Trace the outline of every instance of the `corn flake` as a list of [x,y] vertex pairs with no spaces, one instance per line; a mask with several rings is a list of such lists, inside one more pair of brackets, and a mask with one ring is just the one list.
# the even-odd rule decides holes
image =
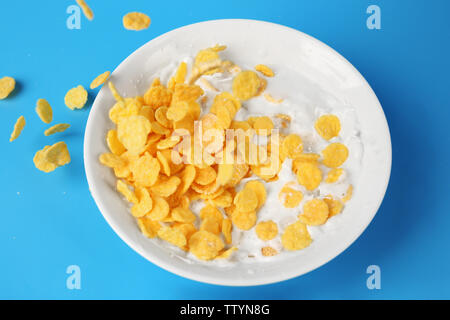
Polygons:
[[282,244],[285,249],[291,251],[304,249],[310,245],[312,241],[311,237],[307,229],[306,225],[299,221],[297,221],[286,228],[282,236]]
[[119,140],[117,135],[117,131],[114,129],[112,129],[108,131],[106,139],[108,147],[112,153],[119,156],[125,152],[126,150],[125,148]]
[[145,187],[149,187],[154,185],[158,179],[158,175],[160,171],[160,165],[157,159],[153,157],[150,154],[146,153],[135,161],[130,164],[130,168],[134,178],[137,185]]
[[20,116],[17,120],[14,126],[13,132],[11,134],[9,141],[11,142],[18,138],[22,131],[26,123],[24,116]]
[[141,231],[146,237],[151,238],[155,238],[157,235],[160,228],[161,230],[161,225],[159,222],[150,220],[144,217],[142,218],[138,218],[137,221],[139,227]]
[[330,196],[328,196],[323,199],[328,206],[329,210],[329,218],[338,214],[341,213],[341,212],[343,208],[343,203],[338,199],[334,199]]
[[151,22],[151,20],[146,14],[138,12],[131,12],[124,15],[123,20],[123,25],[125,29],[137,31],[143,30],[148,28]]
[[88,95],[87,91],[85,90],[83,86],[80,85],[76,87],[69,90],[66,94],[64,99],[66,106],[72,110],[76,109],[80,109],[84,107],[87,101]]
[[133,191],[129,189],[128,185],[124,182],[121,180],[117,180],[116,187],[117,190],[124,196],[127,201],[132,203],[137,204],[139,201],[137,197]]
[[54,135],[52,134],[63,132],[69,128],[70,126],[70,124],[62,123],[58,124],[57,124],[45,130],[44,133],[45,136]]
[[161,221],[167,217],[169,215],[170,209],[169,205],[165,199],[161,197],[156,196],[154,197],[153,198],[153,206],[151,210],[148,214],[147,217],[152,220],[157,221]]
[[232,212],[231,217],[231,219],[234,225],[238,228],[242,230],[249,230],[256,224],[257,216],[255,211],[247,212],[241,212],[236,209]]
[[279,198],[280,200],[286,208],[294,208],[298,206],[301,202],[303,198],[303,194],[302,192],[291,187],[294,184],[290,183],[288,183],[280,190],[279,194]]
[[102,85],[106,82],[110,75],[110,72],[108,71],[105,72],[99,75],[92,81],[90,85],[90,89],[94,89]]
[[323,150],[322,149],[323,160],[323,164],[331,168],[336,168],[340,166],[345,162],[348,157],[348,150],[346,146],[341,143],[333,143],[329,145]]
[[259,239],[266,241],[274,239],[277,236],[278,232],[278,227],[276,223],[270,220],[268,221],[259,222],[256,226],[255,231]]
[[137,188],[135,191],[136,196],[138,199],[138,203],[134,204],[132,208],[131,207],[131,212],[133,216],[138,218],[146,215],[152,210],[153,206],[153,200],[150,195],[147,189],[145,188]]
[[344,170],[341,168],[335,168],[329,171],[325,180],[326,183],[334,183],[338,181]]
[[14,78],[10,77],[4,77],[0,79],[0,100],[7,98],[11,92],[15,89],[15,85],[16,83]]
[[234,79],[232,85],[232,90],[234,95],[241,100],[247,100],[257,95],[261,85],[261,80],[255,72],[251,71],[241,71]]
[[267,66],[262,64],[259,64],[255,66],[255,70],[259,72],[268,77],[273,77],[274,75],[274,73],[272,69]]
[[318,133],[323,139],[328,140],[329,140],[339,135],[340,130],[341,128],[340,121],[338,117],[334,115],[323,115],[316,120],[315,127],[315,128]]
[[257,196],[254,190],[250,188],[244,187],[244,189],[243,189],[237,193],[234,199],[234,204],[236,205],[236,209],[241,212],[251,212],[257,209],[259,201]]
[[261,254],[264,256],[274,256],[278,254],[277,250],[269,246],[265,246],[267,247],[262,247],[261,250]]
[[315,226],[324,224],[327,220],[329,215],[329,208],[327,204],[324,200],[317,199],[313,199],[305,203],[303,207],[303,213],[299,216],[299,220],[303,223],[308,225]]
[[120,119],[118,123],[117,132],[118,138],[119,140],[127,150],[136,154],[142,151],[146,144],[147,139],[148,135],[151,131],[152,127],[148,119],[143,116],[138,115],[134,115],[129,117]]
[[76,0],[77,3],[81,8],[86,18],[90,20],[93,20],[94,16],[92,9],[88,6],[84,0]]
[[51,122],[53,118],[53,114],[52,109],[50,105],[47,100],[43,99],[39,99],[36,104],[36,112],[42,121],[47,124]]
[[313,190],[318,187],[322,180],[322,173],[319,167],[315,164],[306,162],[299,163],[296,168],[297,170],[297,179],[299,184],[303,186],[308,190]]
[[171,214],[174,220],[175,221],[185,223],[191,223],[195,222],[196,218],[195,214],[192,213],[189,209],[181,207],[177,207],[173,209],[172,208]]
[[266,202],[267,194],[265,187],[263,183],[257,180],[253,180],[246,183],[245,188],[248,188],[254,191],[258,200],[258,204],[257,208],[261,208],[264,204]]
[[195,255],[198,259],[203,260],[210,260],[215,258],[224,247],[224,244],[220,238],[220,237],[208,231],[200,230],[191,236],[189,240],[189,249],[191,253]]
[[182,231],[176,228],[172,228],[168,227],[165,226],[158,230],[157,234],[159,238],[168,242],[178,247],[183,248],[187,245],[187,241],[186,237]]
[[227,244],[231,244],[232,242],[232,221],[229,219],[224,219],[222,222],[222,230],[221,230],[224,237],[225,241]]

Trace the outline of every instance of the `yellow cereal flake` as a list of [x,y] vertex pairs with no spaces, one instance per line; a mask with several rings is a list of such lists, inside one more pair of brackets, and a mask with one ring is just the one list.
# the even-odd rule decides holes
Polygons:
[[353,194],[353,187],[354,186],[350,185],[349,186],[344,197],[342,199],[343,202],[348,202],[351,198]]
[[106,82],[110,75],[110,72],[108,71],[105,72],[99,75],[92,81],[90,85],[90,89],[94,89],[102,85]]
[[174,221],[186,223],[194,223],[196,219],[196,218],[195,214],[190,211],[189,209],[181,207],[177,207],[173,209],[172,208],[171,214],[174,220]]
[[306,162],[303,162],[297,165],[297,179],[299,184],[303,186],[308,190],[313,190],[318,187],[322,180],[322,173],[319,167],[315,164]]
[[278,232],[278,227],[276,223],[270,220],[268,221],[259,222],[256,226],[255,231],[259,239],[266,241],[274,239],[277,236]]
[[88,95],[87,91],[85,90],[83,86],[79,85],[79,86],[73,88],[69,90],[66,94],[64,99],[66,106],[72,110],[76,109],[80,109],[84,107],[87,101]]
[[120,119],[118,123],[117,130],[118,139],[127,150],[136,154],[142,151],[146,144],[147,139],[148,135],[151,131],[152,127],[148,119],[143,116],[137,115],[132,116]]
[[113,82],[109,81],[108,84],[109,89],[115,100],[119,102],[119,101],[122,102],[125,100],[123,98],[119,93]]
[[323,199],[328,206],[329,210],[329,218],[338,214],[341,213],[342,210],[344,205],[339,199],[334,199],[330,196],[328,196]]
[[218,235],[220,235],[221,229],[221,225],[219,221],[217,219],[211,218],[208,217],[208,218],[203,219],[200,225],[200,230],[204,230],[212,233]]
[[88,6],[84,0],[76,0],[77,3],[81,8],[86,18],[90,20],[93,20],[94,16],[93,12],[89,6]]
[[45,136],[54,135],[52,134],[63,132],[69,128],[70,126],[70,124],[62,123],[58,124],[57,124],[45,130],[44,133]]
[[149,187],[154,185],[156,183],[160,169],[160,164],[158,160],[147,153],[145,154],[137,159],[137,160],[130,164],[130,168],[134,178],[137,185],[145,187]]
[[279,194],[279,198],[280,200],[286,208],[294,208],[298,206],[301,202],[303,198],[303,193],[300,191],[293,188],[294,184],[295,183],[286,183],[280,191]]
[[255,72],[251,71],[242,71],[233,79],[232,90],[234,95],[241,100],[247,100],[257,95],[261,85],[261,80]]
[[252,180],[248,182],[247,182],[244,188],[248,188],[254,191],[258,200],[258,204],[257,208],[261,208],[264,204],[266,202],[267,194],[266,189],[264,185],[261,181],[256,180]]
[[14,78],[10,77],[4,77],[0,79],[0,100],[7,98],[11,92],[15,89],[15,85],[16,83]]
[[181,194],[182,194],[186,193],[195,179],[196,175],[196,170],[194,166],[192,165],[187,165],[182,172],[180,177],[181,181],[179,189]]
[[183,248],[186,246],[187,242],[186,236],[184,235],[182,231],[176,228],[172,228],[165,226],[158,230],[157,234],[159,238],[168,242],[178,247]]
[[119,140],[117,134],[117,130],[113,129],[112,129],[108,131],[106,139],[107,143],[108,146],[111,152],[112,153],[119,156],[125,152],[126,150],[125,148]]
[[143,30],[148,28],[151,22],[151,20],[146,14],[138,12],[131,12],[124,15],[123,20],[123,25],[125,29],[130,30],[138,31]]
[[234,204],[236,205],[236,209],[241,212],[251,212],[257,209],[259,200],[254,190],[250,188],[245,187],[245,188],[238,192],[235,197],[234,200]]
[[195,226],[191,223],[183,223],[175,222],[172,226],[173,229],[177,229],[183,233],[187,240],[188,241],[192,235],[198,231]]
[[220,210],[213,206],[209,205],[205,205],[200,211],[200,213],[199,215],[202,220],[209,218],[213,219],[221,223],[223,219],[222,212],[221,214]]
[[315,226],[324,224],[327,220],[329,215],[329,209],[327,204],[324,200],[318,199],[313,199],[305,203],[303,207],[303,213],[299,216],[299,220],[303,223],[308,225]]
[[227,259],[231,257],[232,253],[238,250],[236,247],[232,247],[226,250],[221,252],[216,258],[217,259]]
[[47,100],[43,99],[38,99],[36,105],[36,112],[40,118],[43,122],[48,124],[52,121],[53,117],[53,114],[52,109],[50,105]]
[[342,174],[344,170],[341,168],[334,168],[329,171],[325,180],[326,183],[333,183],[337,182],[340,177]]
[[346,146],[344,144],[340,143],[332,143],[327,146],[323,151],[322,149],[323,160],[323,164],[331,168],[336,168],[340,166],[345,162],[348,157],[348,150]]
[[169,205],[165,199],[161,197],[157,196],[153,197],[153,206],[151,210],[148,215],[147,215],[149,219],[156,221],[161,221],[166,218],[169,214],[170,213],[170,209]]
[[220,238],[220,237],[212,233],[207,231],[201,230],[192,235],[189,241],[189,249],[191,253],[201,260],[209,260],[213,259],[218,256],[219,252],[224,248],[224,244]]
[[281,144],[281,148],[280,153],[281,158],[284,159],[287,157],[291,159],[294,159],[301,155],[303,150],[303,145],[302,140],[299,135],[293,134],[289,134],[288,136],[284,138]]
[[263,117],[258,117],[254,120],[253,125],[253,127],[258,135],[262,135],[266,136],[271,134],[271,130],[274,128],[274,124],[270,118],[266,116],[261,116]]
[[276,104],[280,104],[285,100],[283,99],[275,99],[272,95],[268,93],[264,93],[264,95],[263,95],[266,100],[271,103]]
[[167,177],[161,176],[151,189],[152,192],[159,196],[163,197],[167,197],[173,194],[177,189],[177,188],[181,182],[180,178],[176,176]]
[[127,201],[132,203],[137,204],[139,201],[134,192],[131,190],[130,189],[126,183],[121,180],[117,180],[116,187],[117,190],[124,196]]
[[215,170],[211,167],[207,166],[203,168],[197,168],[197,172],[196,177],[194,181],[198,184],[203,185],[207,185],[211,183],[216,180],[217,174]]
[[158,232],[161,228],[161,224],[159,222],[150,220],[145,217],[141,218],[137,219],[138,226],[143,234],[147,237],[150,238],[154,238],[156,237]]
[[220,185],[226,185],[230,182],[233,177],[234,171],[234,165],[232,164],[219,164],[218,166],[217,179],[217,183]]
[[48,173],[56,169],[56,168],[64,165],[70,163],[71,160],[70,155],[65,142],[58,142],[53,145],[49,146],[45,146],[43,149],[38,151],[35,155],[33,160],[36,167],[40,170]]
[[17,120],[14,126],[13,132],[11,134],[9,141],[11,142],[18,138],[22,131],[26,123],[24,116],[20,116]]
[[173,135],[165,139],[161,140],[157,143],[157,149],[159,150],[163,150],[167,149],[172,148],[180,142],[181,138],[180,136]]
[[249,230],[256,224],[257,216],[255,211],[249,212],[241,212],[237,210],[234,210],[231,215],[231,218],[233,225],[242,230]]
[[156,110],[154,114],[155,118],[156,121],[162,126],[166,128],[170,128],[172,127],[172,123],[167,117],[168,108],[164,106],[162,106],[157,109]]
[[304,249],[310,245],[312,241],[311,237],[307,229],[306,225],[299,221],[297,221],[286,228],[281,238],[283,247],[287,250],[291,251]]
[[259,72],[268,77],[273,77],[274,75],[274,71],[273,73],[272,69],[267,66],[262,64],[259,64],[255,66],[255,70]]
[[274,256],[278,254],[277,250],[269,246],[266,246],[261,248],[261,254],[264,256]]
[[225,208],[231,206],[233,202],[233,198],[232,194],[228,191],[224,191],[223,193],[218,196],[214,198],[209,200],[210,201],[208,202],[217,207]]
[[323,139],[328,140],[329,140],[339,135],[340,130],[341,128],[340,121],[338,117],[334,115],[321,115],[323,116],[319,117],[315,123],[315,128],[318,133]]
[[137,218],[142,217],[146,215],[152,210],[153,206],[153,200],[148,191],[146,188],[137,188],[135,191],[136,196],[138,199],[138,203],[134,204],[131,209],[131,212],[133,216]]
[[231,244],[232,242],[232,221],[229,219],[224,219],[222,222],[222,230],[221,230],[225,240],[226,245],[227,244]]

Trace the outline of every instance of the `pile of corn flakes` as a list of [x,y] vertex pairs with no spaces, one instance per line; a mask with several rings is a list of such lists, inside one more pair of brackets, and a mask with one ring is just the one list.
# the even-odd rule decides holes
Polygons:
[[[251,129],[257,135],[273,139],[274,121],[269,116],[253,116],[243,121],[235,121],[235,116],[245,101],[261,95],[273,103],[277,102],[266,92],[267,78],[276,76],[274,71],[265,65],[257,65],[254,70],[243,70],[232,62],[221,59],[220,54],[227,47],[218,45],[198,51],[191,69],[183,61],[165,86],[157,77],[143,96],[131,97],[122,97],[112,82],[108,83],[116,102],[109,111],[109,118],[117,126],[106,133],[106,141],[110,151],[100,155],[99,160],[102,164],[111,168],[117,178],[116,188],[131,205],[131,212],[143,234],[150,238],[158,237],[202,260],[224,259],[240,248],[233,246],[232,228],[254,233],[263,241],[268,241],[280,236],[284,250],[298,250],[308,247],[312,241],[307,226],[323,225],[329,218],[341,212],[345,202],[351,198],[351,189],[342,200],[328,196],[315,198],[305,203],[297,221],[280,231],[275,221],[258,221],[258,211],[264,206],[267,197],[266,184],[276,181],[283,162],[287,159],[292,159],[292,170],[298,180],[287,183],[279,192],[280,203],[287,208],[297,208],[304,197],[298,186],[310,191],[315,190],[323,180],[327,183],[335,183],[343,173],[342,165],[348,157],[348,150],[343,143],[331,143],[322,151],[322,155],[304,152],[302,138],[297,134],[282,135],[263,152],[252,157],[249,150],[254,147],[258,151],[261,146],[252,143],[250,137],[240,141],[234,137],[229,138],[225,132],[230,129],[245,131]],[[316,121],[315,128],[318,134],[327,141],[339,135],[341,121],[334,115],[323,115]],[[227,72],[233,75],[232,92],[220,92],[202,76]],[[215,130],[212,136],[202,135],[200,143],[195,140],[196,125],[200,123],[204,134],[208,130]],[[212,101],[208,101],[203,89],[195,84],[198,80],[210,90],[217,93]],[[198,144],[209,151],[208,155],[197,160],[193,151]],[[276,114],[283,128],[288,128],[291,120],[287,114]],[[268,245],[261,248],[262,256],[274,256],[279,252]],[[204,206],[197,215],[190,209],[193,201],[204,201]],[[321,164],[332,169],[324,179]],[[240,150],[244,160],[236,161],[235,150]],[[184,137],[193,135],[195,139],[186,146]],[[240,180],[253,176],[258,178],[242,184]],[[209,112],[202,112],[202,105],[209,105]],[[235,161],[223,161],[228,155]]]

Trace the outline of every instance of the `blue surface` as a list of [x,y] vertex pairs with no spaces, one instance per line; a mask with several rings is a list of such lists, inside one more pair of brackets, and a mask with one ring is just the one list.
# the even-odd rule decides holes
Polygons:
[[[19,82],[18,89],[10,99],[0,101],[0,198],[2,204],[0,230],[0,298],[104,299],[259,299],[407,299],[450,298],[450,259],[448,247],[450,240],[450,203],[448,199],[450,170],[449,97],[449,1],[363,1],[228,1],[229,5],[208,2],[104,1],[88,1],[96,17],[91,23],[83,17],[80,31],[66,29],[66,8],[76,1],[2,1],[0,13],[0,76],[14,76]],[[328,264],[304,276],[277,284],[258,287],[236,288],[202,284],[168,273],[143,259],[118,238],[99,213],[89,192],[82,162],[83,136],[89,108],[73,112],[64,106],[63,99],[67,90],[79,84],[86,86],[100,72],[113,69],[134,50],[153,38],[175,28],[196,22],[220,18],[247,18],[271,21],[295,28],[313,36],[333,47],[350,61],[370,83],[384,108],[391,129],[393,148],[392,176],[384,202],[372,223],[360,238],[346,251]],[[66,141],[72,154],[72,163],[49,174],[34,169],[32,158],[37,149],[60,140]],[[54,108],[54,123],[67,122],[73,126],[66,133],[47,138],[43,134],[45,126],[33,111],[38,98],[47,98]],[[121,23],[122,15],[130,11],[144,11],[152,17],[152,27],[142,32],[125,31]],[[371,4],[379,5],[382,13],[381,30],[368,30],[366,8]],[[373,263],[381,268],[381,290],[368,290],[366,268]],[[66,269],[70,264],[81,267],[81,290],[68,290]],[[28,120],[23,135],[13,143],[7,142],[14,123],[21,114]]]

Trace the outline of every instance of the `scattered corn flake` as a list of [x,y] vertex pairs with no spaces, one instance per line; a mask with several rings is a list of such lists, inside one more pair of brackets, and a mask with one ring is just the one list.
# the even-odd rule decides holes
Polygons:
[[169,215],[170,209],[169,205],[165,199],[161,197],[157,196],[153,197],[153,206],[151,210],[148,214],[147,217],[152,220],[157,221],[161,221],[167,217]]
[[292,183],[286,183],[280,191],[279,194],[279,198],[280,200],[286,208],[294,208],[298,206],[301,202],[303,198],[303,193],[300,191],[293,188],[294,184],[294,183],[290,182]]
[[324,224],[327,220],[329,215],[329,208],[327,204],[324,200],[318,199],[313,199],[306,202],[303,208],[303,213],[299,215],[299,220],[303,223],[308,225],[315,226]]
[[90,20],[93,20],[94,16],[92,9],[88,6],[84,0],[76,0],[77,3],[81,8],[86,18]]
[[186,246],[187,242],[186,236],[184,235],[182,231],[176,228],[172,228],[165,226],[160,228],[157,233],[158,237],[178,247],[183,248]]
[[181,207],[177,207],[173,209],[172,208],[171,214],[174,220],[174,221],[186,223],[194,223],[196,219],[196,218],[195,214],[190,211],[189,209]]
[[36,105],[36,112],[40,118],[43,122],[48,124],[52,121],[53,117],[53,114],[52,109],[50,105],[47,100],[43,99],[38,99]]
[[194,225],[195,224],[189,223],[183,223],[175,222],[172,226],[173,229],[177,229],[183,233],[187,240],[191,239],[190,238],[194,233],[198,231]]
[[11,134],[9,141],[11,142],[18,138],[22,131],[26,123],[24,116],[20,116],[17,120],[14,126],[13,132]]
[[234,95],[241,100],[247,100],[257,95],[261,85],[261,80],[255,72],[251,71],[242,71],[233,79],[232,90]]
[[126,150],[125,148],[119,140],[117,134],[117,130],[113,129],[112,129],[108,131],[106,139],[108,147],[112,153],[119,156],[125,152]]
[[285,100],[283,99],[275,99],[272,95],[268,93],[264,93],[264,95],[263,95],[266,100],[271,103],[276,104],[280,104]]
[[126,183],[119,179],[116,184],[116,189],[124,196],[127,201],[132,203],[137,204],[139,201],[134,192],[131,190],[130,189]]
[[150,106],[154,109],[156,110],[158,108],[162,106],[169,106],[171,102],[172,98],[172,91],[168,89],[162,85],[157,82],[155,83],[157,77],[151,86],[144,95],[144,100],[145,104]]
[[259,239],[266,241],[274,239],[277,236],[278,232],[278,227],[276,223],[270,220],[268,221],[259,222],[256,226],[255,231]]
[[274,256],[278,254],[277,250],[269,246],[266,246],[261,248],[261,252],[263,256]]
[[334,115],[321,115],[323,116],[319,117],[315,123],[315,128],[318,133],[323,139],[328,140],[329,140],[339,135],[340,130],[341,128],[340,121],[338,117]]
[[263,64],[259,64],[255,66],[255,70],[259,72],[268,77],[273,77],[274,75],[274,73],[272,69],[267,66]]
[[92,81],[90,85],[90,89],[94,89],[102,85],[106,82],[110,75],[110,71],[107,71],[99,75]]
[[323,164],[331,168],[336,168],[340,166],[345,162],[348,157],[348,150],[346,146],[344,144],[340,143],[330,143],[323,151],[322,149],[323,160]]
[[224,247],[224,244],[220,238],[220,237],[214,234],[207,231],[201,230],[192,235],[189,241],[189,249],[191,253],[195,255],[198,259],[203,260],[210,260],[215,258]]
[[228,191],[224,191],[223,193],[218,196],[214,198],[209,200],[210,201],[208,202],[217,207],[225,208],[231,206],[233,202],[233,198],[232,194]]
[[217,219],[208,217],[208,218],[203,219],[200,225],[200,230],[202,230],[210,232],[217,235],[220,235],[221,229],[221,224]]
[[0,79],[0,100],[7,98],[10,94],[15,88],[16,83],[14,78],[10,77],[4,77]]
[[109,89],[115,100],[119,102],[119,101],[122,102],[125,100],[123,98],[119,93],[113,82],[109,81],[108,84]]
[[36,167],[40,170],[48,173],[56,169],[56,168],[64,165],[70,163],[71,160],[70,155],[65,142],[58,142],[53,145],[49,146],[45,146],[42,150],[37,151],[33,160]]
[[217,259],[227,259],[231,257],[232,253],[238,250],[236,247],[232,247],[226,250],[221,252],[216,258]]
[[124,15],[123,20],[123,25],[125,29],[137,31],[143,30],[148,28],[151,22],[151,19],[146,14],[139,12],[131,12]]
[[161,140],[157,143],[157,149],[159,150],[163,150],[172,148],[180,142],[181,138],[181,136],[173,135],[165,139]]
[[319,167],[315,164],[307,162],[301,162],[296,166],[297,172],[297,179],[299,184],[303,186],[310,191],[316,189],[322,181],[322,173]]
[[353,194],[353,187],[354,186],[350,185],[349,186],[344,197],[342,199],[343,202],[348,202],[351,198]]
[[88,94],[84,87],[80,85],[78,85],[78,86],[71,89],[67,92],[64,99],[65,101],[66,106],[72,110],[76,109],[80,109],[84,107],[86,103],[88,98]]
[[329,171],[325,180],[326,183],[333,183],[337,182],[344,171],[342,168],[334,168]]
[[146,117],[138,115],[133,115],[128,117],[120,119],[118,123],[117,130],[118,139],[122,143],[125,148],[131,152],[138,154],[145,147],[148,135],[151,131],[152,127],[149,121]]
[[297,221],[286,228],[282,236],[282,244],[285,249],[291,251],[304,249],[310,245],[312,241],[311,237],[307,229],[306,225],[299,221]]
[[181,194],[182,194],[186,193],[195,179],[196,175],[196,168],[192,165],[187,165],[183,170],[180,176],[181,180],[180,186],[179,189]]
[[213,206],[209,205],[205,205],[200,211],[199,215],[202,220],[209,218],[213,219],[221,223],[223,219],[222,212],[221,214],[220,210]]
[[166,106],[162,106],[158,108],[157,108],[154,113],[155,119],[160,125],[166,128],[170,128],[172,127],[172,123],[167,117],[168,108]]
[[267,136],[271,134],[271,131],[274,127],[273,121],[267,116],[260,116],[262,117],[257,117],[255,118],[253,124],[253,128],[257,131],[255,132],[259,135]]
[[57,124],[45,130],[44,133],[45,136],[54,135],[52,134],[63,132],[69,128],[70,126],[70,124],[62,123],[58,124]]
[[150,238],[154,238],[156,237],[158,232],[161,228],[161,224],[157,221],[153,221],[144,217],[143,218],[139,218],[137,219],[138,225],[141,231],[146,237]]

